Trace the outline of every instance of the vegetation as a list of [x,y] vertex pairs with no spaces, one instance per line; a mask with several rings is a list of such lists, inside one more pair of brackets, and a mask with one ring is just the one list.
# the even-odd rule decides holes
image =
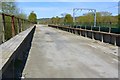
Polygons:
[[[104,26],[108,27],[108,26],[112,25],[112,27],[116,27],[115,26],[117,27],[118,17],[116,16],[112,16],[112,14],[108,12],[97,12],[96,15],[97,26],[101,26],[106,27]],[[76,21],[79,21],[76,23],[81,24],[87,23],[89,25],[93,26],[94,20],[94,18],[93,13],[88,13],[86,14],[82,15],[84,16],[79,16]]]
[[37,15],[33,12],[35,11],[32,11],[29,16],[28,19],[29,20],[33,22],[37,23]]
[[60,20],[60,19],[57,15],[56,17],[52,17],[51,19],[51,23],[54,24],[59,24]]
[[[107,12],[98,12],[96,13],[97,21],[96,19],[97,23],[97,26],[108,27],[111,25],[111,27],[118,27],[118,16],[113,16],[111,13]],[[60,19],[60,16],[58,20],[57,17],[48,18],[40,19],[37,21],[40,22],[42,25],[42,23],[45,24],[59,24],[63,25],[61,24],[68,25],[68,24],[71,25],[73,24],[73,19],[71,15],[70,14],[66,14],[66,16],[65,17],[61,17]],[[94,24],[94,16],[92,12],[91,13],[87,13],[82,15],[83,16],[77,16],[76,19],[76,25],[86,25],[93,26]]]
[[[0,12],[11,15],[14,15],[21,18],[26,19],[27,19],[26,13],[25,15],[23,12],[20,12],[19,8],[18,8],[16,3],[14,2],[2,2],[1,5],[2,3],[1,7],[1,11]],[[4,29],[5,27],[5,40],[7,40],[11,38],[12,36],[12,31],[11,24],[12,26],[11,21],[11,17],[9,16],[5,16],[5,23],[6,21],[5,25]],[[17,29],[18,25],[17,19],[14,19],[15,23],[15,34],[19,33],[18,32],[18,27]],[[1,24],[0,26],[2,30],[2,26],[3,25],[1,20],[2,20],[2,15],[0,21],[1,23],[2,25]],[[22,25],[23,28],[25,28],[25,25]],[[1,31],[0,34],[2,33]],[[20,22],[22,22],[21,20]]]
[[66,15],[64,19],[65,24],[72,24],[73,23],[73,19],[71,15],[70,14],[66,14]]
[[118,16],[118,23],[120,29],[120,13]]

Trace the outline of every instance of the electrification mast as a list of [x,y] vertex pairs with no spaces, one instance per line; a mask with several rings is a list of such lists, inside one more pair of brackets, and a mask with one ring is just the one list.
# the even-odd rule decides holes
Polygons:
[[92,11],[94,14],[94,27],[96,27],[96,9],[92,9],[84,8],[74,8],[73,11],[73,22],[76,23],[76,21],[75,16],[77,11],[88,10],[88,11]]

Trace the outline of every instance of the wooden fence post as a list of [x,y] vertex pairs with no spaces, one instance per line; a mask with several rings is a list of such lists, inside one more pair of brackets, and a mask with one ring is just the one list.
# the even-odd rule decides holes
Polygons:
[[23,26],[22,21],[22,19],[20,19],[20,26],[21,24],[20,29],[21,33],[23,31],[22,26]]
[[2,33],[2,42],[5,42],[5,16],[6,15],[2,14],[2,20],[3,24]]
[[11,17],[12,23],[12,37],[15,36],[15,27],[14,20],[14,16]]
[[19,18],[17,18],[18,24],[18,28],[17,26],[18,32],[19,34],[20,32],[20,23]]

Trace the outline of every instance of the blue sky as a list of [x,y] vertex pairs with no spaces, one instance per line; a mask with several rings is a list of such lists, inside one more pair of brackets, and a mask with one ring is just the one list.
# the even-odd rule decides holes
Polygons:
[[[68,13],[72,14],[72,9],[75,8],[89,8],[96,9],[98,11],[106,11],[110,12],[114,15],[117,15],[118,13],[118,3],[116,2],[17,2],[18,7],[22,10],[20,11],[22,11],[28,15],[29,15],[30,12],[33,11],[37,14],[37,18],[49,18],[55,16],[61,16],[62,13]],[[79,15],[83,15],[81,14],[85,13],[89,11],[83,11],[81,12],[77,12],[77,16]]]

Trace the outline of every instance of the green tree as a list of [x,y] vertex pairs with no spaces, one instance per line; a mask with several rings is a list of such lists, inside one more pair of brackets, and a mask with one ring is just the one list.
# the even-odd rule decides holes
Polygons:
[[51,23],[54,24],[59,24],[60,23],[60,19],[57,15],[56,17],[52,17],[51,19]]
[[68,24],[72,24],[73,23],[73,19],[71,15],[72,14],[66,14],[64,20],[65,23]]
[[60,23],[60,19],[57,15],[56,17],[56,24],[59,24]]
[[54,24],[56,23],[55,18],[56,17],[52,17],[51,19],[51,23]]
[[[110,23],[116,24],[118,22],[118,18],[116,16],[112,16],[112,13],[106,12],[96,12],[96,16],[97,26],[100,26],[98,25],[103,26],[107,26],[112,25]],[[92,12],[90,13],[83,14],[83,15],[78,17],[77,20],[79,23],[79,24],[83,24],[84,25],[85,23],[85,26],[87,22],[87,25],[90,25],[91,22],[93,26],[94,16]]]
[[32,11],[29,16],[28,19],[29,20],[35,23],[37,23],[37,15],[33,12],[35,11]]
[[2,2],[2,12],[8,14],[13,14],[14,15],[19,14],[19,11],[15,2]]

